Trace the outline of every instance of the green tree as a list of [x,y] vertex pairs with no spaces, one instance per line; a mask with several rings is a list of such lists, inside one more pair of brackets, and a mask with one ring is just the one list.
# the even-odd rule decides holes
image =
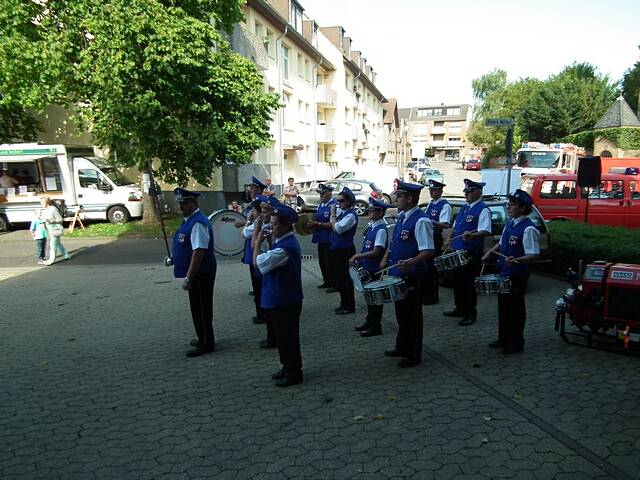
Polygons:
[[27,111],[19,106],[13,105],[0,104],[0,143],[10,143],[22,141],[32,141],[36,139],[40,126],[39,122]]
[[636,113],[638,112],[640,93],[640,60],[635,63],[633,67],[629,68],[625,73],[622,80],[622,90],[624,98],[629,105]]
[[210,183],[216,168],[227,162],[248,163],[254,151],[269,140],[269,119],[279,102],[276,95],[264,93],[263,79],[250,61],[231,51],[225,36],[242,17],[240,0],[50,0],[44,1],[0,0],[0,88],[9,100],[26,108],[42,109],[51,104],[74,106],[78,114],[77,121],[90,129],[97,144],[116,152],[120,163],[145,169],[153,158],[159,175],[166,181],[184,185],[192,178],[205,185]]

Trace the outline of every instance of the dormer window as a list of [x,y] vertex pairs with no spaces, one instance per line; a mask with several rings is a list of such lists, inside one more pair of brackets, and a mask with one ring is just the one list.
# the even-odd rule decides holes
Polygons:
[[303,17],[303,10],[301,6],[292,0],[290,1],[289,18],[289,22],[297,31],[302,33]]

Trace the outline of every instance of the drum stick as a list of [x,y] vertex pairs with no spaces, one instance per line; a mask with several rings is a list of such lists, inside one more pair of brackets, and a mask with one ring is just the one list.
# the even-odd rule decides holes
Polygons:
[[[449,241],[451,241],[461,237],[464,235],[464,234],[464,233],[457,236],[449,238]],[[467,233],[474,233],[478,231],[476,230],[472,230],[474,231],[470,231]]]

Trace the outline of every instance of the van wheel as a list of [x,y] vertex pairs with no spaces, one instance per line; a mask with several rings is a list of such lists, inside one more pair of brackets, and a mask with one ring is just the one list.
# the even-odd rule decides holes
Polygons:
[[357,201],[354,207],[357,215],[359,216],[363,216],[367,213],[368,205],[366,202],[362,201]]
[[115,206],[110,208],[107,212],[107,218],[111,223],[116,224],[123,224],[128,222],[130,218],[129,211],[125,207],[119,206]]
[[0,232],[5,232],[9,230],[9,224],[4,215],[0,215]]

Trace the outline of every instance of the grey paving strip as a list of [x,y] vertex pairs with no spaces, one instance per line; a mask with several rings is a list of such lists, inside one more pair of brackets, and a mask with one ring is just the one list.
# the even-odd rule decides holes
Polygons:
[[[570,437],[546,421],[537,416],[524,407],[489,385],[471,374],[445,356],[423,344],[423,352],[430,357],[443,364],[450,370],[506,407],[517,413],[554,439],[576,454],[612,477],[621,480],[635,480],[632,476],[623,471],[599,455]],[[320,276],[316,270],[303,262],[303,267],[306,273],[321,281]],[[397,323],[389,318],[383,317],[384,324],[393,331],[397,331]],[[361,296],[357,296],[356,301],[359,306],[366,310],[366,303]]]

